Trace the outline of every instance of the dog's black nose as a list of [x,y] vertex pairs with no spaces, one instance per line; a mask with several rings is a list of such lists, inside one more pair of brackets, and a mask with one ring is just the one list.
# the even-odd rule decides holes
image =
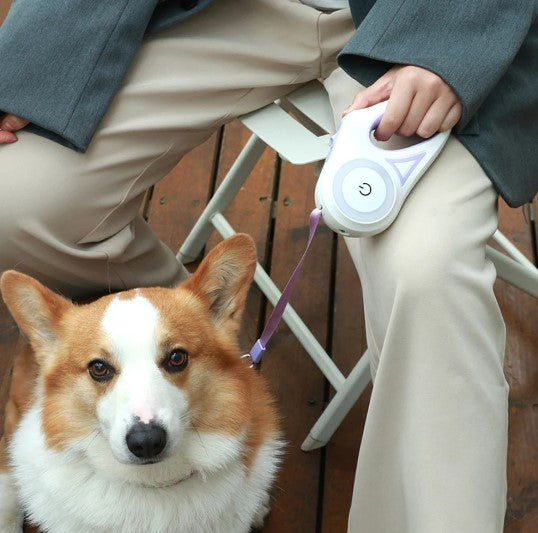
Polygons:
[[155,457],[163,451],[167,442],[167,434],[164,428],[153,422],[147,423],[138,422],[131,427],[126,436],[126,441],[128,449],[136,456],[143,459],[150,459]]

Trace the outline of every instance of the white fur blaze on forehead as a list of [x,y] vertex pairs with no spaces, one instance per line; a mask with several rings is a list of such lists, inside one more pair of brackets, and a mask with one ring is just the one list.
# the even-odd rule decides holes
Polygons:
[[133,298],[127,300],[116,298],[110,303],[104,314],[101,325],[108,339],[121,363],[125,362],[121,356],[134,357],[138,354],[149,354],[156,356],[156,340],[155,331],[159,321],[159,310],[146,298],[138,295]]

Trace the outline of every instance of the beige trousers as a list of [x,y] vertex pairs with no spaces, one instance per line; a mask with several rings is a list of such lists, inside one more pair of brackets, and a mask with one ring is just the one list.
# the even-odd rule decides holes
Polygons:
[[[485,244],[497,228],[497,196],[489,180],[475,160],[456,138],[451,137],[440,155],[414,189],[390,229],[373,238],[345,239],[361,279],[371,371],[374,384],[360,450],[353,495],[349,531],[365,533],[470,533],[502,531],[506,504],[506,467],[508,416],[508,387],[503,372],[505,326],[492,289],[496,276],[495,267],[485,255]],[[339,94],[353,91],[354,82],[338,68],[325,82],[337,114],[344,100]]]
[[[507,392],[502,372],[503,324],[492,291],[495,270],[485,257],[485,243],[496,227],[496,196],[488,179],[458,141],[452,138],[438,160],[417,186],[392,228],[376,238],[348,241],[363,284],[368,337],[376,379],[359,459],[349,531],[368,533],[501,532],[505,492]],[[144,191],[166,174],[186,152],[206,139],[219,125],[269,102],[310,79],[324,78],[337,113],[349,103],[359,87],[336,68],[336,55],[353,29],[347,9],[326,15],[292,0],[221,0],[189,20],[146,40],[86,154],[80,154],[23,131],[17,144],[0,147],[0,269],[19,268],[73,297],[102,289],[173,283],[184,274],[173,254],[157,238],[137,213]]]

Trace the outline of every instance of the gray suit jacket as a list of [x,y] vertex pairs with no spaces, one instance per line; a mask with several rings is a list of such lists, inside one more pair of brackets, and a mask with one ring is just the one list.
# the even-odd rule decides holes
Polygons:
[[[464,114],[454,133],[475,156],[506,201],[513,207],[529,201],[538,190],[538,0],[451,0],[349,0],[357,30],[340,55],[339,62],[347,72],[365,85],[369,85],[395,63],[418,65],[437,73],[455,90],[464,105]],[[86,150],[99,123],[116,92],[132,58],[146,33],[160,30],[200,11],[214,0],[68,0],[26,0],[14,3],[0,33],[0,109],[30,119],[28,129],[81,151]]]
[[451,0],[349,0],[358,29],[339,56],[340,65],[352,76],[368,86],[395,64],[414,64],[435,72],[452,87],[463,103],[463,116],[453,132],[480,163],[498,191],[510,205],[517,206],[532,199],[538,190],[538,0]]

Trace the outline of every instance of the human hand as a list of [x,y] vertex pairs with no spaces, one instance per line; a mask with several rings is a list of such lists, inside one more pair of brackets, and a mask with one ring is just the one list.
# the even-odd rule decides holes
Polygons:
[[18,140],[15,132],[21,129],[27,125],[29,121],[20,118],[11,114],[4,114],[0,119],[0,144],[12,143]]
[[439,131],[445,131],[453,127],[461,118],[463,107],[458,97],[447,83],[435,73],[417,66],[405,65],[397,65],[392,68],[369,87],[357,94],[352,104],[344,111],[343,116],[353,110],[365,108],[388,99],[388,104],[382,119],[374,133],[375,138],[380,141],[387,141],[394,133],[406,137],[416,134],[427,139]]

